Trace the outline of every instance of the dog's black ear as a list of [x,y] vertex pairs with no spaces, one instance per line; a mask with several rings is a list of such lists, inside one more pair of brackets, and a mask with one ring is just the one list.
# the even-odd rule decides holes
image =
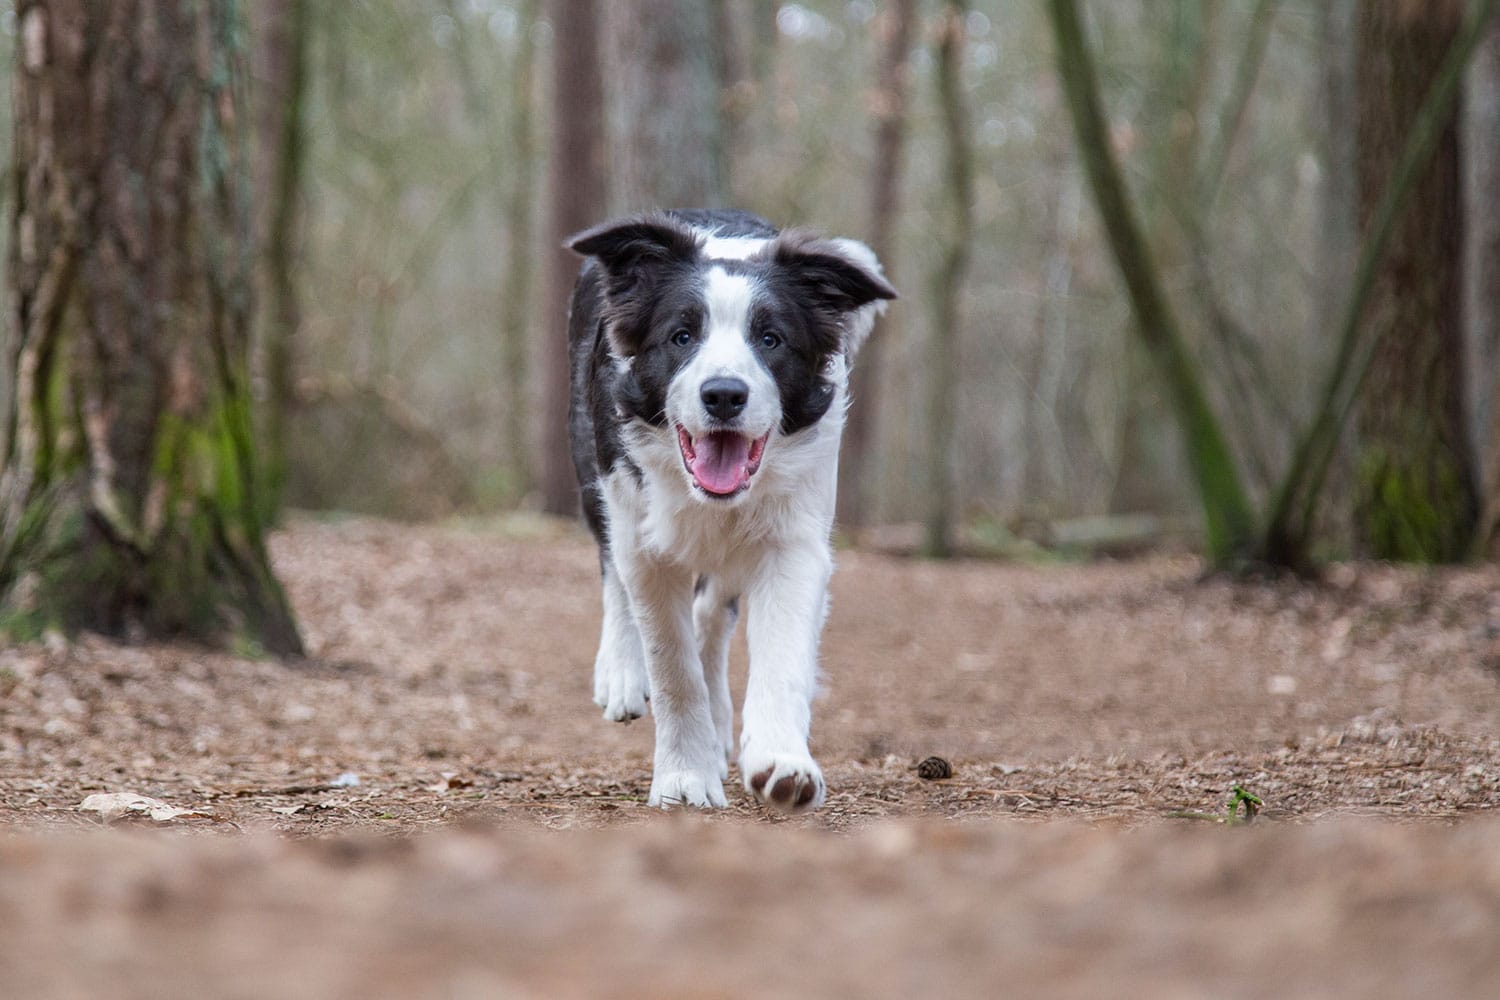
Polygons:
[[895,300],[899,294],[883,276],[879,263],[873,252],[863,244],[850,239],[818,239],[792,233],[783,235],[776,243],[774,261],[783,267],[792,282],[821,306],[843,312],[854,310],[877,300]]
[[694,260],[699,252],[700,238],[691,228],[662,213],[651,213],[605,223],[574,235],[564,243],[567,248],[598,261],[605,274],[604,287],[608,328],[612,343],[622,356],[632,356],[638,347],[650,297],[660,275],[670,266]]
[[884,302],[898,298],[898,292],[885,278],[876,255],[867,245],[851,239],[821,239],[793,231],[782,235],[773,245],[772,258],[781,274],[802,296],[827,317],[827,327],[834,332],[833,343],[826,345],[828,352],[840,351],[852,358],[872,329],[876,316],[885,309]]
[[690,261],[697,255],[700,244],[697,233],[663,213],[653,213],[608,222],[576,234],[565,242],[566,247],[582,255],[597,258],[611,277],[630,275],[644,267],[676,261]]

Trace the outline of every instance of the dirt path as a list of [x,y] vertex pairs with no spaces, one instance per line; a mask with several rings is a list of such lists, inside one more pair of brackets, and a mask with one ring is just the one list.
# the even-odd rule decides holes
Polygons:
[[[731,787],[731,809],[708,817],[663,817],[645,808],[652,727],[604,724],[587,696],[599,614],[594,553],[580,536],[551,524],[417,528],[353,521],[299,524],[275,540],[275,554],[316,658],[300,668],[178,647],[63,642],[0,651],[0,917],[0,968],[34,996],[218,996],[486,996],[627,995],[992,995],[994,983],[1033,984],[1064,995],[1279,996],[1478,995],[1500,975],[1500,821],[1484,817],[1500,800],[1500,571],[1467,569],[1426,576],[1379,567],[1340,569],[1325,588],[1199,583],[1191,559],[1060,567],[922,563],[854,552],[841,553],[813,735],[830,784],[829,806],[807,819],[768,818]],[[139,792],[203,814],[101,834],[78,804],[96,792]],[[1175,811],[1219,812],[1236,783],[1266,803],[1251,830],[1168,816]],[[922,781],[914,764],[934,753],[953,762],[951,780]],[[120,987],[159,968],[151,988]]]

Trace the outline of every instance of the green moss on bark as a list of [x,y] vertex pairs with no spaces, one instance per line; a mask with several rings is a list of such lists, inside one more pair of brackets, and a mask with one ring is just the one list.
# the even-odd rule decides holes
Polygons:
[[[11,264],[19,364],[0,482],[0,628],[23,637],[52,628],[128,635],[185,636],[278,654],[297,655],[302,649],[287,601],[270,568],[262,524],[269,506],[258,488],[248,373],[249,290],[248,221],[238,128],[240,42],[234,5],[228,1],[120,0],[87,7],[81,19],[54,18],[47,3],[26,9],[56,36],[51,59],[17,65],[16,226],[27,231]],[[77,121],[103,121],[109,142],[85,141]],[[150,186],[119,180],[150,177]]]

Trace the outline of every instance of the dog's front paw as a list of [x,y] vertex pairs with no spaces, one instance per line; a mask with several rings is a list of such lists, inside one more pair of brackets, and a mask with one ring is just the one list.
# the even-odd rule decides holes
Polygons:
[[648,806],[665,809],[683,806],[696,808],[725,807],[727,803],[721,779],[716,773],[690,770],[660,771],[654,773],[648,802]]
[[812,758],[804,753],[760,753],[750,750],[741,750],[740,765],[745,789],[763,803],[785,812],[803,812],[818,808],[824,802],[826,789],[820,768]]

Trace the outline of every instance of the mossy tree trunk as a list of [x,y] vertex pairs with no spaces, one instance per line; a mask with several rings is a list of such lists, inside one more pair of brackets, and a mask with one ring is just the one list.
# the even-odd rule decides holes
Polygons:
[[965,6],[950,0],[938,15],[936,78],[944,144],[943,233],[947,234],[929,278],[931,332],[926,361],[928,368],[926,391],[927,434],[923,555],[944,559],[952,554],[958,511],[958,479],[954,466],[959,357],[957,347],[961,322],[961,295],[973,248],[974,161],[969,113],[961,85],[965,44]]
[[[1417,110],[1406,116],[1399,154],[1389,160],[1386,182],[1376,202],[1363,175],[1359,179],[1361,249],[1350,271],[1349,291],[1338,319],[1336,357],[1329,369],[1313,419],[1297,441],[1292,461],[1272,500],[1261,544],[1261,558],[1274,565],[1307,565],[1321,495],[1345,429],[1370,380],[1387,338],[1411,333],[1411,329],[1384,321],[1366,321],[1375,292],[1387,278],[1387,258],[1406,236],[1407,213],[1436,157],[1441,157],[1463,74],[1500,7],[1500,0],[1478,0],[1438,66],[1432,69]],[[1410,268],[1414,259],[1407,255],[1405,267]],[[1364,52],[1372,58],[1379,49]],[[1393,278],[1410,281],[1398,273]],[[1418,233],[1427,228],[1418,222]]]
[[261,416],[264,429],[261,460],[266,486],[265,495],[272,518],[279,515],[287,474],[287,436],[296,403],[295,384],[297,343],[302,311],[296,272],[301,218],[301,192],[306,155],[304,103],[308,73],[311,19],[307,0],[254,0],[252,6],[255,61],[257,149],[254,190],[261,274],[260,351],[266,394]]
[[1201,372],[1190,350],[1160,282],[1159,271],[1143,233],[1110,146],[1100,100],[1096,73],[1075,1],[1051,0],[1047,7],[1053,31],[1059,73],[1069,103],[1078,147],[1113,254],[1130,298],[1137,333],[1147,349],[1173,405],[1204,514],[1208,556],[1215,565],[1225,566],[1244,561],[1256,539],[1255,516],[1229,445],[1204,389]]
[[[1158,276],[1188,270],[1195,250],[1187,236],[1199,215],[1192,196],[1198,186],[1196,166],[1210,116],[1213,68],[1224,59],[1217,27],[1221,12],[1217,3],[1154,4],[1148,21],[1157,51],[1150,87],[1159,95],[1137,124],[1145,140],[1139,156],[1150,166],[1139,197],[1132,200]],[[1177,511],[1187,499],[1175,470],[1174,411],[1162,397],[1161,384],[1149,346],[1128,329],[1119,362],[1119,405],[1116,428],[1115,479],[1106,505],[1109,514],[1130,515],[1145,511]],[[1192,326],[1176,313],[1184,344],[1192,343]]]
[[0,610],[11,633],[46,628],[228,640],[276,654],[300,654],[300,641],[285,598],[269,567],[263,536],[264,499],[256,473],[248,378],[250,297],[249,221],[240,142],[243,32],[232,0],[28,0],[17,5],[12,282],[8,336],[16,382],[5,424],[4,471],[0,475]]
[[[1396,225],[1365,315],[1379,344],[1371,365],[1359,415],[1355,475],[1356,536],[1364,555],[1432,563],[1463,558],[1470,550],[1477,514],[1474,465],[1466,429],[1461,304],[1462,216],[1457,115],[1450,110],[1431,159],[1415,182],[1409,209]],[[1455,0],[1434,0],[1421,4],[1392,0],[1372,0],[1360,6],[1358,25],[1358,176],[1361,228],[1368,228],[1429,90],[1463,23],[1462,4]]]

